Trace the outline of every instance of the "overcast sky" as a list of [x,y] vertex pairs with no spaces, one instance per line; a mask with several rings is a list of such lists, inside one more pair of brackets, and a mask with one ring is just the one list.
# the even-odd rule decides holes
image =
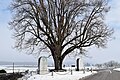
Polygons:
[[[90,58],[84,57],[85,62],[96,63],[102,63],[107,61],[114,60],[120,62],[120,4],[119,0],[110,0],[109,4],[111,7],[111,8],[107,15],[106,16],[106,24],[111,27],[114,28],[114,32],[115,30],[113,37],[115,37],[115,39],[109,41],[107,47],[108,48],[103,49],[91,48],[90,47],[87,53],[88,56],[92,58]],[[9,10],[7,9],[9,4],[11,0],[0,0],[0,61],[8,61],[15,62],[17,61],[22,62],[26,61],[24,62],[36,62],[36,57],[32,55],[28,55],[24,53],[21,53],[11,47],[15,46],[14,45],[14,39],[13,41],[12,36],[13,32],[7,27],[9,27],[8,23],[11,19],[11,15]],[[72,60],[71,57],[69,61]]]

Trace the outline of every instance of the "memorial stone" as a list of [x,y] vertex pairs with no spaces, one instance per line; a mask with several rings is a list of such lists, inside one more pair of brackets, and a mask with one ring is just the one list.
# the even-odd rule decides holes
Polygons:
[[78,71],[84,69],[84,65],[82,59],[80,58],[79,57],[76,61],[76,68],[77,66],[76,71]]
[[47,57],[42,56],[42,57],[39,58],[38,63],[38,73],[40,74],[44,74],[48,73],[47,65],[48,67],[47,62]]

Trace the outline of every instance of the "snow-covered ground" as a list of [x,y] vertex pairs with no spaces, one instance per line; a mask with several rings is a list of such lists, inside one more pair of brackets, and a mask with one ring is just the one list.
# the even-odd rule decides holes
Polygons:
[[[15,65],[14,70],[14,72],[26,72],[24,71],[29,70],[29,73],[24,76],[23,78],[17,80],[79,80],[81,78],[91,75],[97,73],[93,71],[94,72],[89,72],[91,71],[87,72],[86,70],[84,74],[83,71],[75,71],[75,68],[77,67],[66,67],[62,68],[68,70],[65,72],[48,72],[48,73],[43,75],[39,75],[35,73],[33,73],[37,71],[37,67],[32,67],[26,66],[28,67],[24,66],[18,66],[16,67]],[[7,71],[7,73],[12,73],[13,71],[13,67],[11,66],[0,66],[0,70],[3,69]],[[48,69],[54,69],[54,67],[48,67]]]
[[[71,71],[66,71],[68,72],[52,72],[54,73],[51,72],[47,74],[43,75],[40,75],[36,74],[38,75],[35,74],[31,76],[27,75],[29,76],[25,76],[29,78],[26,80],[79,80],[81,78],[91,75],[97,73],[95,72],[87,72],[83,73],[83,71],[72,71],[72,73],[71,75]],[[23,78],[23,80],[27,79],[25,78]]]
[[[28,70],[31,71],[36,71],[36,68],[23,67],[15,67],[14,70],[14,72],[24,72]],[[5,69],[7,72],[8,73],[12,73],[13,72],[13,68],[10,67]]]
[[0,70],[3,69],[7,68],[4,66],[0,66]]
[[28,74],[23,77],[24,78],[18,79],[21,80],[79,80],[79,79],[87,76],[92,75],[98,72],[92,71],[94,72],[89,72],[91,71],[83,73],[83,71],[74,71],[70,72],[72,71],[68,71],[66,72],[50,72],[44,75],[34,74]]
[[113,70],[120,71],[120,68],[116,68]]
[[[36,67],[23,66],[14,66],[14,72],[24,72],[28,70],[31,71],[36,71]],[[0,68],[0,70],[4,69],[7,73],[13,73],[13,66],[9,65],[1,65]]]

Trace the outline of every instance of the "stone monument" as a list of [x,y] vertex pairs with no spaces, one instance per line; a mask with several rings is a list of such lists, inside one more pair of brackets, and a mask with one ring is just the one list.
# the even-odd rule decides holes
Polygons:
[[47,57],[43,56],[39,58],[38,61],[38,74],[42,74],[43,75],[47,73],[48,73],[48,70],[47,65],[48,67],[47,63],[48,65],[47,61]]
[[76,71],[83,70],[84,68],[84,66],[82,58],[77,58],[76,63]]

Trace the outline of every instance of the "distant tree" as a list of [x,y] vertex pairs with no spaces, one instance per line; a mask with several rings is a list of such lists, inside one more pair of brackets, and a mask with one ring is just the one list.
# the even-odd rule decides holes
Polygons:
[[101,68],[102,68],[103,64],[95,64],[96,67]]
[[0,69],[0,73],[7,73],[3,68],[1,71]]
[[103,65],[107,67],[119,67],[119,63],[115,61],[110,61],[103,64]]
[[91,64],[90,63],[86,63],[85,66],[91,66]]
[[113,32],[113,30],[108,28],[104,22],[104,14],[108,12],[109,8],[107,5],[107,1],[105,0],[13,0],[12,4],[11,5],[11,10],[13,13],[13,18],[11,22],[10,23],[11,27],[15,32],[14,31],[15,41],[16,39],[15,47],[20,50],[26,49],[29,54],[33,54],[35,53],[40,54],[40,52],[48,50],[51,54],[53,58],[55,66],[55,70],[57,70],[62,69],[62,65],[63,61],[66,56],[67,55],[73,52],[74,50],[95,45],[98,47],[105,47],[106,44],[108,40]]

